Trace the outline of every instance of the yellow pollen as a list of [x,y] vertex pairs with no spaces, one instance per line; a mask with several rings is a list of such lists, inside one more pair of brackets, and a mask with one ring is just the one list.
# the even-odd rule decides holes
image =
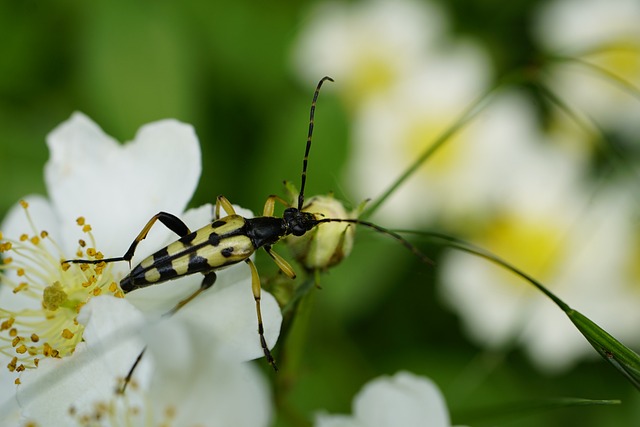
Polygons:
[[14,372],[17,366],[17,358],[15,355],[11,360],[7,366],[10,372]]
[[15,385],[20,385],[21,383],[19,378],[16,378],[14,382]]
[[87,248],[86,252],[88,256],[93,257],[95,256],[97,252],[95,248]]
[[79,264],[81,271],[83,271],[83,272],[88,270],[89,268],[90,270],[90,265],[88,264]]
[[9,257],[7,257],[3,260],[4,264],[11,264],[9,263],[13,262],[13,258]]
[[102,289],[98,287],[97,287],[95,288],[94,288],[92,292],[94,296],[97,296],[101,294],[102,293]]
[[85,218],[81,216],[77,218],[76,221],[79,226],[83,226],[85,223]]
[[54,311],[58,309],[64,302],[66,302],[68,297],[66,293],[63,289],[60,283],[56,281],[53,285],[46,287],[43,292],[43,307],[48,310]]
[[18,268],[16,271],[17,275],[20,276],[20,277],[25,275],[25,271],[24,268]]
[[27,202],[24,200],[20,200],[20,202],[19,202],[22,208],[27,209],[29,206],[28,202]]
[[168,419],[172,419],[175,418],[177,411],[175,407],[173,406],[167,406],[165,409],[165,415]]
[[70,267],[70,263],[67,263],[63,262],[62,264],[61,262],[61,267],[64,272],[68,271]]
[[29,240],[33,243],[31,244],[38,245],[40,242],[40,238],[38,236],[34,236]]
[[[0,243],[0,252],[5,252],[11,250],[12,246],[12,243],[10,242],[2,242],[4,243]],[[2,239],[1,235],[0,238],[1,239]]]
[[11,328],[9,331],[9,336],[12,337],[16,337],[17,335],[17,329],[15,328]]
[[27,352],[27,347],[23,344],[18,347],[17,347],[15,351],[20,354],[23,354]]
[[26,234],[22,234],[21,236],[20,234],[19,240],[23,242],[27,240],[28,240],[28,235]]
[[41,231],[40,236],[42,239],[43,237],[43,239],[48,237],[49,233],[45,230],[43,230],[44,231]]
[[84,239],[79,239],[79,241],[78,242],[80,247],[86,247],[86,241],[82,240]]
[[[85,304],[86,303],[78,303],[76,307],[76,312],[80,313],[79,312],[81,309]],[[75,321],[76,323],[78,322],[76,321]]]
[[47,357],[51,356],[53,350],[51,346],[47,343],[45,342],[43,346],[43,354],[46,358]]
[[4,321],[0,324],[0,331],[2,330],[6,330],[12,327],[15,321],[15,318],[12,317]]
[[118,291],[114,293],[114,296],[118,298],[124,298],[124,293],[120,290],[118,290]]
[[36,342],[38,342],[40,338],[39,337],[36,333],[33,333],[30,338],[31,338],[31,341],[35,343]]
[[16,372],[22,372],[26,369],[24,365],[23,364],[20,364],[18,367],[17,365]]
[[29,285],[25,282],[23,282],[21,283],[13,289],[13,293],[15,294],[27,288],[28,286]]
[[61,336],[66,339],[70,339],[74,337],[74,333],[70,331],[71,330],[65,328],[62,332]]
[[114,293],[118,290],[116,282],[111,282],[108,288],[109,291],[113,293]]
[[29,355],[34,356],[38,353],[38,348],[33,346],[32,346],[28,348],[28,351]]
[[38,358],[34,358],[34,364],[37,368],[39,364],[39,362],[40,359]]
[[84,232],[88,232],[92,230],[91,226],[87,224],[83,226],[82,231]]
[[21,341],[22,339],[19,337],[15,337],[12,341],[12,347],[16,347]]

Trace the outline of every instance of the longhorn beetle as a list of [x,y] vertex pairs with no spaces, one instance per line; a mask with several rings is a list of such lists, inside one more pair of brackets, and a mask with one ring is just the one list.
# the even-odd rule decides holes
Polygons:
[[[222,196],[217,197],[215,208],[215,219],[209,224],[193,232],[178,217],[162,211],[150,219],[123,256],[103,259],[81,259],[67,260],[62,263],[79,263],[94,264],[124,261],[130,262],[138,245],[147,235],[153,225],[158,220],[181,238],[140,261],[120,283],[121,290],[126,293],[187,275],[198,273],[205,275],[200,288],[189,297],[179,302],[169,313],[174,313],[202,292],[209,288],[215,283],[217,270],[242,262],[246,263],[251,270],[253,296],[256,310],[260,345],[269,364],[277,371],[277,367],[264,337],[260,302],[261,288],[258,272],[250,257],[258,248],[264,248],[284,274],[292,279],[297,276],[289,263],[271,249],[273,245],[288,235],[301,236],[323,223],[336,222],[359,224],[388,235],[397,240],[424,261],[431,262],[418,249],[398,234],[372,223],[355,219],[324,218],[320,215],[304,211],[304,190],[306,181],[308,158],[310,150],[314,125],[315,106],[322,84],[326,81],[334,81],[329,77],[323,77],[317,85],[312,99],[306,146],[303,162],[300,190],[296,207],[290,205],[278,196],[272,195],[267,198],[261,217],[247,218],[237,215],[229,200]],[[281,218],[273,217],[276,201],[287,205]],[[133,371],[135,364],[125,381],[125,387]],[[228,216],[220,217],[221,208]]]

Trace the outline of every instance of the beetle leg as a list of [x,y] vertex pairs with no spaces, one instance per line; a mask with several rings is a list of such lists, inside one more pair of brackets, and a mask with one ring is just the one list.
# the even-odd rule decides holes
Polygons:
[[264,330],[262,318],[260,300],[261,302],[261,287],[258,272],[253,262],[249,258],[244,261],[250,266],[252,278],[252,291],[256,306],[256,311],[258,323],[258,330],[261,346],[268,363],[277,371],[278,369],[274,359],[268,347],[264,334]]
[[225,211],[227,215],[236,215],[235,210],[230,202],[225,196],[219,195],[216,200],[215,213],[215,219],[220,219],[220,210],[221,206],[224,211]]
[[166,212],[159,212],[150,219],[145,226],[132,243],[131,245],[124,255],[120,257],[107,258],[90,260],[79,259],[73,260],[66,260],[62,263],[72,263],[95,264],[103,262],[108,263],[112,262],[125,261],[130,262],[134,254],[138,244],[145,239],[148,233],[157,220],[158,220],[169,229],[181,237],[190,234],[191,232],[187,225],[184,222],[174,215]]
[[264,246],[265,251],[269,254],[282,272],[288,277],[292,279],[296,279],[296,274],[294,270],[288,262],[283,258],[272,250],[271,246]]
[[277,201],[288,207],[289,203],[280,197],[275,195],[270,195],[267,199],[264,206],[263,212],[263,216],[272,217],[275,209],[275,202]]

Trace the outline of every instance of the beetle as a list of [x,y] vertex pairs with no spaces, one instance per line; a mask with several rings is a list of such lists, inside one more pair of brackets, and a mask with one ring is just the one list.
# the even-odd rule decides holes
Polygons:
[[[324,81],[334,81],[329,77],[323,77],[316,86],[311,105],[306,147],[303,162],[300,190],[296,206],[292,206],[280,197],[272,195],[267,198],[261,217],[245,218],[237,214],[228,199],[218,195],[215,206],[215,217],[212,222],[195,231],[191,231],[185,223],[173,214],[161,212],[153,216],[134,240],[124,255],[119,257],[95,259],[77,259],[62,261],[68,263],[98,264],[124,261],[131,262],[138,244],[144,239],[155,223],[159,221],[180,237],[175,241],[144,259],[120,281],[121,290],[126,293],[188,275],[199,273],[204,275],[200,288],[173,308],[169,314],[174,313],[201,293],[212,286],[216,280],[216,271],[229,266],[244,262],[250,267],[252,279],[252,290],[256,311],[260,344],[268,363],[277,371],[277,366],[265,339],[260,303],[261,297],[261,287],[258,272],[250,256],[260,248],[265,250],[285,275],[292,279],[296,277],[295,271],[286,260],[272,250],[272,246],[287,236],[301,236],[323,223],[338,222],[360,224],[391,236],[421,258],[428,260],[419,250],[398,234],[372,223],[356,219],[325,218],[318,214],[304,211],[304,189],[306,181],[308,160],[313,133],[316,102]],[[274,217],[275,202],[283,203],[286,207],[281,217]],[[134,370],[135,364],[125,381],[125,386]],[[221,210],[227,215],[221,217]],[[135,363],[142,357],[142,352]]]

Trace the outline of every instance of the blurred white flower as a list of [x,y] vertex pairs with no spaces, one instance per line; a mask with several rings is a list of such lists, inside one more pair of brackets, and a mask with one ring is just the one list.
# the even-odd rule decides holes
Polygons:
[[[534,28],[534,33],[543,47],[552,54],[577,58],[601,68],[640,89],[640,4],[635,0],[557,0],[546,4],[539,11]],[[548,84],[554,92],[587,121],[595,121],[599,127],[608,130],[617,130],[631,139],[639,132],[640,102],[635,94],[611,78],[582,64],[571,61],[559,61],[550,67]]]
[[[437,220],[443,224],[458,229],[471,227],[489,213],[495,203],[502,200],[520,170],[538,150],[544,139],[537,127],[532,107],[525,96],[515,92],[505,92],[498,95],[489,106],[442,146],[387,200],[378,213],[397,226],[423,225]],[[368,105],[355,123],[350,173],[346,180],[360,197],[374,198],[390,186],[415,159],[434,142],[436,138],[454,123],[478,89],[466,82],[473,81],[474,70],[473,61],[463,67],[461,60],[460,67],[442,68],[437,75],[427,76],[410,84],[391,102]],[[450,83],[445,86],[457,87],[457,91],[432,90],[444,81]],[[452,77],[470,72],[468,79]],[[570,174],[575,168],[565,171]]]
[[391,377],[385,376],[379,377],[367,383],[355,397],[352,405],[353,415],[333,415],[321,413],[316,415],[315,427],[393,427],[397,426],[410,427],[447,427],[451,425],[446,403],[439,389],[430,379],[418,376],[408,372],[399,372]]
[[[472,241],[537,279],[571,306],[583,313],[627,344],[632,345],[639,342],[637,327],[640,317],[637,307],[640,302],[640,288],[629,285],[631,280],[629,256],[637,257],[633,236],[636,232],[628,195],[616,188],[604,189],[593,196],[575,180],[567,179],[562,161],[548,157],[548,161],[539,163],[539,167],[521,170],[513,187],[513,195],[505,198],[505,203],[484,226],[479,227]],[[440,263],[440,292],[449,306],[460,314],[464,326],[471,338],[479,344],[494,348],[513,344],[522,346],[537,366],[551,372],[568,368],[584,357],[595,356],[595,352],[557,306],[523,280],[488,261],[459,252],[449,252]]]
[[322,76],[329,75],[335,79],[338,91],[346,100],[349,106],[354,107],[376,94],[383,92],[398,82],[402,81],[423,63],[425,56],[439,42],[446,24],[443,14],[434,4],[412,0],[368,0],[350,4],[331,2],[321,3],[311,11],[302,33],[294,46],[293,55],[294,67],[305,81],[314,84]]

